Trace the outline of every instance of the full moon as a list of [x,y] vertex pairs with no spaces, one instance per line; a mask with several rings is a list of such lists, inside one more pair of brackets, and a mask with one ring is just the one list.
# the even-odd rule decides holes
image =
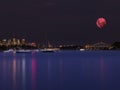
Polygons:
[[98,18],[96,22],[96,24],[99,28],[103,28],[106,24],[106,19],[102,17],[100,18]]

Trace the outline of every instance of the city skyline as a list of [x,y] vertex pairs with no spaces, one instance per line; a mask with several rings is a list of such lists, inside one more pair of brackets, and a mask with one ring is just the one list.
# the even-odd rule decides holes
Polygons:
[[58,46],[53,45],[49,43],[47,44],[41,44],[33,42],[30,42],[25,39],[11,38],[13,39],[8,38],[10,39],[4,39],[0,40],[0,49],[1,51],[5,50],[9,50],[7,52],[11,51],[10,52],[12,51],[10,50],[14,51],[19,50],[17,51],[22,50],[32,50],[37,49],[37,52],[40,48],[41,51],[45,49],[46,52],[46,49],[50,50],[54,49],[55,50],[119,50],[120,48],[120,42],[115,42],[110,44],[103,42],[98,42],[93,44],[87,43],[89,44],[82,45],[78,44],[80,45],[71,44],[65,45],[66,44],[61,44]]
[[[94,0],[90,1],[84,0],[79,1],[77,0],[72,1],[64,0],[56,0],[42,1],[44,0],[38,1],[37,0],[31,1],[27,1],[23,0],[23,1],[20,0],[16,1],[12,0],[12,1],[7,0],[5,1],[1,1],[0,6],[1,7],[0,12],[0,28],[1,32],[0,35],[0,39],[16,37],[17,38],[25,38],[30,41],[34,41],[38,43],[44,43],[49,42],[56,45],[63,44],[77,44],[96,43],[102,41],[107,43],[111,43],[117,41],[119,41],[120,35],[119,36],[120,30],[120,24],[119,26],[120,19],[119,14],[120,4],[119,6],[120,1],[106,0],[107,1],[101,0]],[[99,17],[103,17],[106,19],[107,23],[105,27],[101,29],[99,29],[96,25],[96,21]]]

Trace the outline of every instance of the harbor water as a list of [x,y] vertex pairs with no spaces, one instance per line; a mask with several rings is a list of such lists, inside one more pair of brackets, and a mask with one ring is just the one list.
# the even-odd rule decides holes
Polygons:
[[120,51],[58,51],[60,52],[48,53],[39,52],[27,53],[6,53],[0,52],[0,90],[120,90]]

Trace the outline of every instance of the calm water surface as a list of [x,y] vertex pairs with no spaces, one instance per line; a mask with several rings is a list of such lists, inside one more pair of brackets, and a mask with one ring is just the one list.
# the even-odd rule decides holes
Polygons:
[[61,52],[51,53],[44,53],[40,52],[38,53],[15,53],[17,54],[9,53],[0,53],[0,90],[120,90],[120,51],[82,51],[84,52],[76,51],[59,51]]

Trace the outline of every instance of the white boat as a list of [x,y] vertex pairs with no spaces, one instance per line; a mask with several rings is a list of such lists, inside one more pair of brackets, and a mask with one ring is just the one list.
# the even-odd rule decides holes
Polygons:
[[15,51],[13,49],[9,49],[9,50],[2,51],[5,53],[10,53],[11,51],[11,53]]
[[17,50],[14,52],[19,53],[28,53],[33,52],[31,50],[27,50],[21,49],[22,50]]
[[40,49],[40,51],[45,52],[55,52],[61,49],[57,48],[43,48],[45,49]]
[[84,51],[86,50],[81,48],[80,51]]

